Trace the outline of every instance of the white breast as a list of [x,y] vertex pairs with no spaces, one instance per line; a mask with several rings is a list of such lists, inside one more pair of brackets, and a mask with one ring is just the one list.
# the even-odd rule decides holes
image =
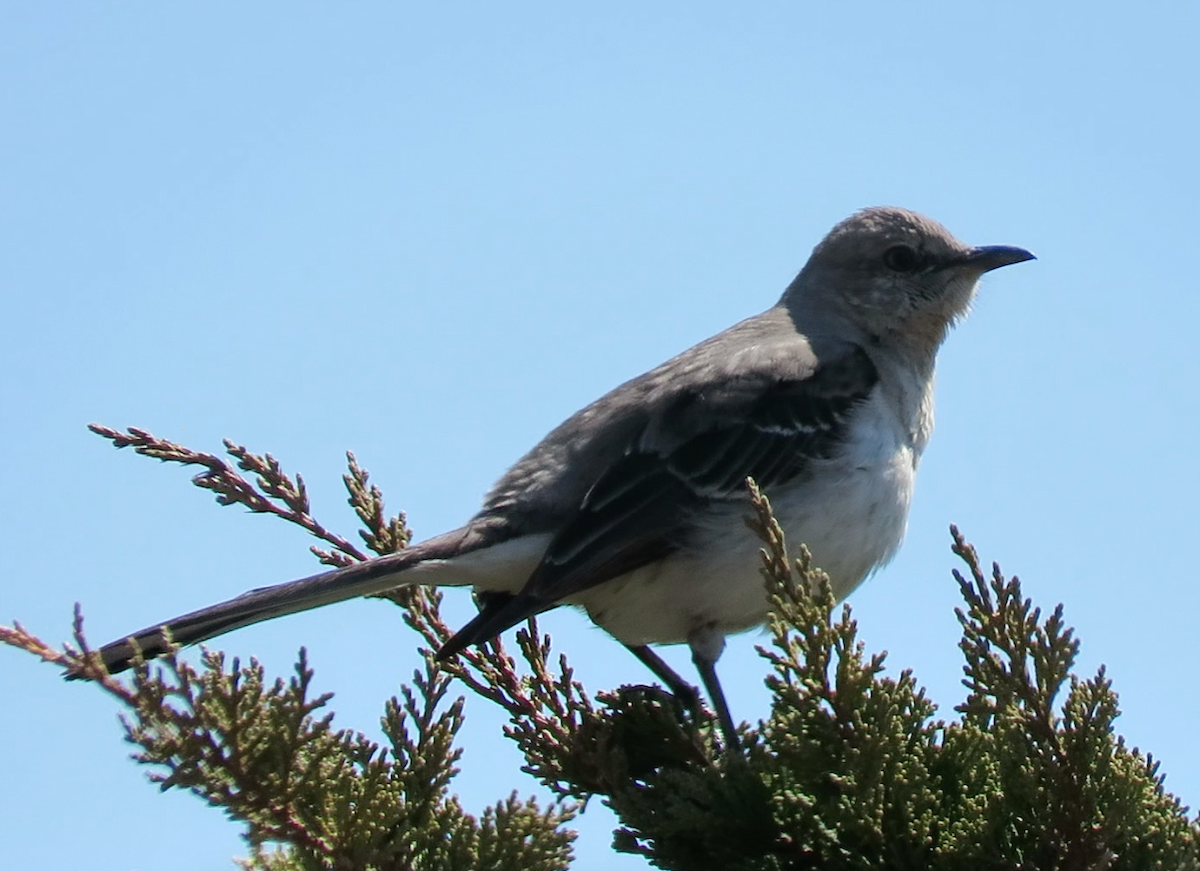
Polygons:
[[[914,425],[913,418],[885,402],[878,387],[851,420],[844,449],[834,458],[815,462],[810,475],[768,493],[792,554],[802,542],[809,547],[816,565],[828,572],[836,595],[843,597],[894,555],[904,535],[919,453],[928,431]],[[750,511],[748,503],[738,503],[711,514],[689,551],[679,552],[664,561],[581,593],[573,602],[585,606],[593,620],[627,645],[683,642],[697,629],[711,626],[723,632],[738,632],[763,623],[767,609],[758,553],[761,544],[744,523]]]

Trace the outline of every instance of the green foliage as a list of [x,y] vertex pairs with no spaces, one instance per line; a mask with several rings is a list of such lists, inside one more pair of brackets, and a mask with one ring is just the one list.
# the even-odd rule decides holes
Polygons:
[[[249,869],[547,869],[568,867],[576,802],[597,798],[612,807],[621,822],[613,845],[666,869],[1113,869],[1200,869],[1200,825],[1165,788],[1156,763],[1114,735],[1117,700],[1103,669],[1087,680],[1071,673],[1080,646],[1058,608],[1046,618],[997,567],[985,576],[974,551],[954,529],[954,548],[967,570],[955,573],[966,605],[958,612],[967,696],[950,722],[941,720],[910,672],[885,674],[883,654],[867,655],[848,607],[836,606],[828,581],[803,552],[792,562],[766,499],[751,483],[752,527],[763,541],[763,574],[774,611],[763,656],[773,697],[769,718],[755,727],[741,726],[744,754],[726,755],[719,746],[713,721],[656,687],[628,686],[590,697],[533,623],[516,635],[520,663],[497,641],[440,665],[429,654],[449,637],[435,592],[414,588],[389,593],[425,645],[425,668],[385,706],[382,746],[357,732],[334,729],[327,696],[308,698],[312,674],[302,650],[292,678],[269,681],[262,666],[205,652],[199,671],[169,654],[156,666],[140,664],[127,684],[111,677],[88,647],[77,615],[74,646],[58,652],[19,626],[0,627],[0,640],[67,668],[118,698],[127,710],[126,735],[161,788],[187,788],[246,827]],[[331,547],[312,549],[323,563],[342,566],[367,555],[313,519],[302,479],[285,476],[278,462],[227,442],[234,465],[135,430],[93,428],[116,444],[162,460],[204,467],[194,483],[217,494],[220,504],[237,504],[296,523]],[[454,682],[509,713],[507,732],[526,757],[525,769],[556,797],[546,811],[513,795],[476,817],[466,814],[450,791],[459,755],[454,743],[464,699],[447,700]],[[410,536],[402,514],[388,519],[381,495],[352,457],[345,481],[368,550],[384,554],[406,546]]]
[[[474,819],[446,792],[460,754],[452,742],[462,720],[462,698],[445,707],[441,705],[451,680],[430,662],[415,678],[416,693],[405,686],[402,700],[388,701],[381,726],[390,746],[383,748],[360,733],[332,729],[333,714],[316,717],[331,696],[307,697],[312,675],[302,650],[293,678],[266,683],[262,666],[253,661],[245,668],[235,659],[227,671],[222,654],[205,653],[202,672],[169,655],[163,668],[137,667],[128,700],[133,715],[124,720],[127,740],[141,748],[134,758],[155,768],[149,778],[164,788],[185,787],[245,825],[253,856],[245,867],[312,870],[330,868],[379,869],[418,867],[432,869],[559,869],[568,865],[572,835],[559,827],[573,816],[570,807],[541,812],[534,801],[519,802],[514,795]],[[290,851],[266,852],[266,844],[288,843]]]
[[[771,664],[772,714],[756,730],[745,730],[746,757],[699,764],[692,760],[668,762],[608,797],[625,825],[617,846],[643,853],[660,867],[753,869],[1186,869],[1200,867],[1199,829],[1179,801],[1165,792],[1154,761],[1127,747],[1112,731],[1118,703],[1102,670],[1090,681],[1070,676],[1079,643],[1063,625],[1061,607],[1046,620],[1021,593],[1020,582],[995,571],[986,579],[970,546],[954,530],[955,552],[965,561],[970,577],[955,573],[967,606],[959,612],[968,696],[955,723],[934,719],[935,709],[906,670],[894,679],[883,674],[884,655],[866,656],[848,607],[837,609],[827,578],[809,565],[807,554],[791,565],[765,498],[753,491],[758,514],[753,524],[765,542],[764,568],[772,601],[771,646],[759,652]],[[1054,707],[1065,685],[1066,699]]]

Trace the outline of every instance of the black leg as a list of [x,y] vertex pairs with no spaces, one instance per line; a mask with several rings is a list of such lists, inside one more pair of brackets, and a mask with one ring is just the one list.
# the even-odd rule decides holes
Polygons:
[[698,690],[686,681],[665,662],[660,656],[647,646],[627,646],[627,649],[636,657],[657,677],[666,685],[673,695],[699,719],[709,716],[700,703],[700,696]]
[[[734,753],[740,753],[740,741],[721,686],[716,674],[715,663],[724,645],[723,637],[709,629],[696,633],[690,644],[695,664],[716,712],[718,724],[727,749]],[[697,689],[687,682],[647,645],[626,647],[665,684],[675,697],[699,719],[711,716],[703,707]]]
[[720,683],[714,667],[725,646],[725,634],[713,625],[698,628],[689,633],[688,643],[692,653],[692,657],[716,713],[719,726],[725,742],[727,751],[732,755],[740,755],[740,741]]
[[715,709],[718,722],[725,741],[727,751],[731,754],[738,754],[741,750],[736,728],[715,669],[715,660],[702,658],[694,652],[693,659],[709,697]]

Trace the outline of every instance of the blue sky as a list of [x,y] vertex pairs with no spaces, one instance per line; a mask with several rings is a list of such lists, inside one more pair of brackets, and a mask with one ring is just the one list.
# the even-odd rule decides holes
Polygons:
[[[616,384],[775,301],[826,229],[860,206],[897,203],[932,215],[969,243],[1024,245],[1040,259],[987,276],[973,314],[951,337],[940,358],[937,430],[922,466],[906,544],[897,559],[851,598],[868,649],[888,649],[891,668],[911,667],[947,716],[963,695],[947,524],[954,522],[1047,609],[1061,601],[1083,640],[1081,674],[1106,663],[1123,703],[1119,731],[1161,760],[1172,792],[1200,803],[1200,761],[1193,744],[1200,703],[1190,689],[1200,592],[1193,576],[1197,516],[1197,117],[1200,89],[1196,10],[1184,3],[1012,5],[613,4],[586,10],[554,4],[214,4],[41,4],[0,6],[0,489],[0,613],[55,641],[67,636],[73,601],[82,601],[94,642],[219,599],[314,570],[304,534],[275,521],[217,507],[178,470],[112,450],[84,424],[136,425],[207,451],[228,436],[305,474],[319,516],[344,532],[353,526],[340,486],[344,450],[352,449],[421,536],[461,524],[502,470],[562,418]],[[10,797],[0,831],[12,867],[227,869],[245,851],[235,826],[185,793],[160,795],[128,759],[111,702],[13,650],[0,651],[0,773]],[[414,669],[413,640],[389,604],[357,601],[238,632],[219,645],[285,673],[304,644],[344,726],[374,730],[384,701]],[[492,709],[471,700],[458,791],[475,812],[510,792],[535,792]],[[545,619],[590,690],[648,680],[640,665],[576,614]],[[736,717],[753,720],[767,712],[753,633],[733,639],[719,667]],[[645,867],[608,853],[612,818],[595,803],[581,823],[578,869]],[[456,620],[471,613],[465,594],[450,595]]]

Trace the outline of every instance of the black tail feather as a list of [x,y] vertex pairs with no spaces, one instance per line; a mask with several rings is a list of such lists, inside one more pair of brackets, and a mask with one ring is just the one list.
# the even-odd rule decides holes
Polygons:
[[103,646],[99,652],[108,671],[114,675],[131,667],[137,658],[150,659],[167,651],[167,636],[178,646],[192,645],[249,625],[348,599],[377,594],[404,584],[402,572],[424,561],[450,558],[488,543],[486,537],[468,527],[440,536],[396,553],[275,586],[254,589],[233,599],[156,624]]

